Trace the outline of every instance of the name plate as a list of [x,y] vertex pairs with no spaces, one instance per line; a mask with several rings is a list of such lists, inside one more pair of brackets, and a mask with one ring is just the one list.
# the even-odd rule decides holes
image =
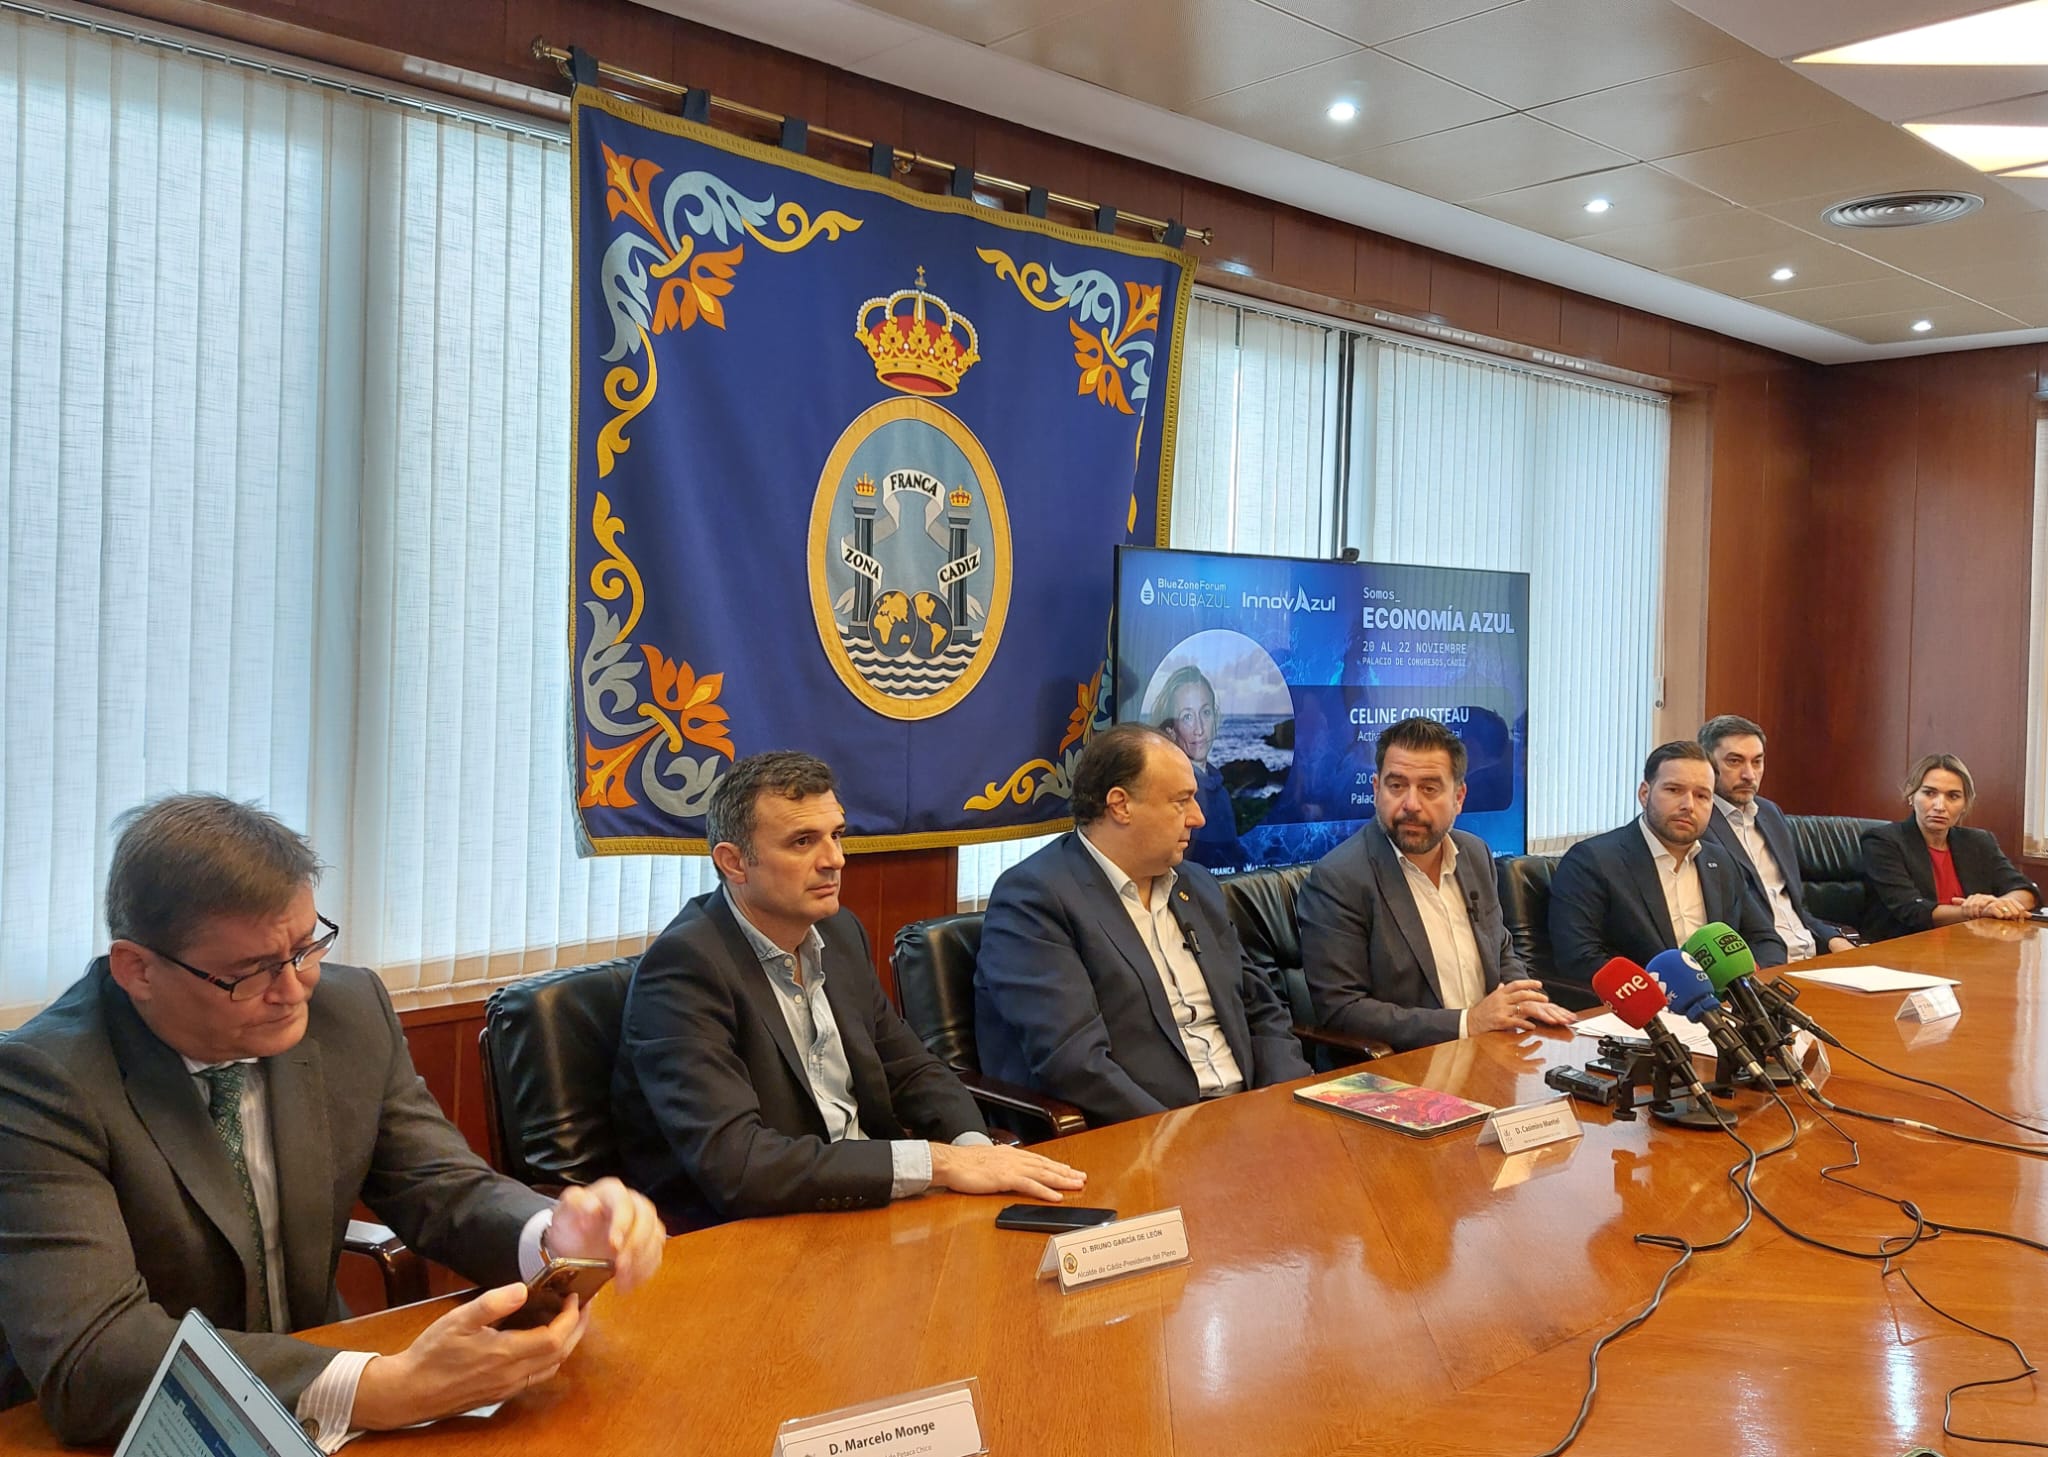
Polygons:
[[1049,1237],[1038,1271],[1038,1279],[1057,1278],[1063,1292],[1145,1270],[1190,1263],[1189,1247],[1181,1209],[1174,1208]]
[[1503,1153],[1511,1154],[1580,1137],[1582,1131],[1569,1095],[1537,1103],[1498,1109],[1488,1115],[1476,1141],[1481,1145],[1497,1144]]
[[1943,985],[1912,993],[1907,997],[1897,1013],[1894,1019],[1922,1023],[1929,1023],[1959,1016],[1961,1008],[1952,987]]
[[782,1423],[771,1457],[975,1457],[988,1451],[979,1429],[978,1382],[971,1378],[819,1415]]

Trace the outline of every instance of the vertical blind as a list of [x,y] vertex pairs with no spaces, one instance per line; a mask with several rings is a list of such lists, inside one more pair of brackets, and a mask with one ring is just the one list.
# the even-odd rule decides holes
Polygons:
[[26,16],[0,16],[0,329],[14,344],[0,390],[0,1027],[61,992],[106,940],[99,903],[117,815],[158,794],[196,788],[256,801],[309,834],[328,869],[319,899],[344,928],[336,956],[378,967],[396,989],[492,978],[636,948],[710,877],[701,858],[578,859],[572,839],[563,573],[569,560],[569,158],[561,138],[422,110]]
[[[1369,560],[1530,573],[1529,849],[1548,853],[1628,819],[1662,686],[1662,588],[1669,439],[1668,400],[1488,358],[1275,312],[1204,293],[1191,306],[1184,351],[1170,544],[1193,549],[1328,557],[1348,544]],[[983,898],[998,873],[1044,841],[1033,840],[961,851],[961,901]]]
[[2048,411],[2044,411],[2036,420],[2036,487],[2034,496],[2028,705],[2023,854],[2030,857],[2048,856]]
[[1367,339],[1374,410],[1371,475],[1351,510],[1354,543],[1369,560],[1529,573],[1529,849],[1552,852],[1630,818],[1661,685],[1663,552],[1669,421],[1666,401],[1392,340]]

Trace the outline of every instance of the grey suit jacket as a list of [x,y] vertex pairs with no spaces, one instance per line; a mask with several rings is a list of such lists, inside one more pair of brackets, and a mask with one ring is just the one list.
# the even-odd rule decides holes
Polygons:
[[[35,1391],[51,1428],[66,1442],[110,1442],[127,1423],[185,1311],[199,1308],[289,1409],[335,1353],[282,1334],[246,1333],[257,1311],[254,1234],[231,1163],[180,1056],[150,1032],[100,960],[57,1001],[0,1044],[0,1385]],[[389,997],[371,972],[328,963],[309,1004],[309,1029],[297,1048],[264,1061],[276,1164],[286,1301],[293,1330],[325,1323],[341,1314],[333,1278],[350,1211],[359,1196],[414,1249],[486,1285],[516,1280],[519,1230],[550,1201],[491,1171],[448,1122],[415,1072]]]
[[818,925],[824,944],[825,990],[849,1065],[863,1139],[831,1143],[774,988],[720,889],[693,899],[642,956],[628,990],[612,1099],[628,1178],[648,1193],[672,1228],[694,1227],[717,1219],[886,1205],[894,1180],[889,1140],[922,1139],[943,1143],[986,1128],[969,1092],[890,1006],[875,975],[865,933],[855,915],[843,909]]
[[[1398,1052],[1456,1038],[1461,1012],[1445,1008],[1439,972],[1397,848],[1375,819],[1322,858],[1311,872],[1296,900],[1304,973],[1317,1021],[1348,1033],[1385,1041]],[[1478,837],[1453,829],[1450,833],[1457,848],[1455,880],[1466,902],[1487,990],[1527,975],[1504,924],[1490,851]]]
[[[976,970],[976,1028],[983,1073],[1034,1088],[1079,1107],[1093,1124],[1118,1121],[1196,1103],[1201,1091],[1149,951],[1118,895],[1076,832],[1068,833],[1001,875],[985,912]],[[1310,1074],[1288,1015],[1270,983],[1249,966],[1215,880],[1200,865],[1183,860],[1172,903],[1209,990],[1218,1024],[1249,1087],[1262,1087]]]
[[[1808,912],[1793,833],[1784,813],[1773,802],[1759,797],[1756,801],[1756,827],[1784,879],[1792,907],[1813,938],[1817,953],[1825,953],[1832,938],[1841,934],[1840,928]],[[1725,850],[1738,862],[1754,893],[1776,920],[1760,871],[1743,846],[1725,812],[1717,804],[1704,835]]]

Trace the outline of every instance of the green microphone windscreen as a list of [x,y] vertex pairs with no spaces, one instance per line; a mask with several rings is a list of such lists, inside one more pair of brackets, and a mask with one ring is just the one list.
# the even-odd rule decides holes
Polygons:
[[1724,991],[1730,983],[1757,970],[1754,955],[1742,937],[1724,922],[1710,922],[1686,939],[1683,949],[1695,959],[1707,974],[1717,994]]

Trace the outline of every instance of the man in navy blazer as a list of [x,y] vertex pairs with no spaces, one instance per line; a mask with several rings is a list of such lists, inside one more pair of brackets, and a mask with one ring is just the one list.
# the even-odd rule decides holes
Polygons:
[[1378,735],[1373,786],[1376,818],[1317,862],[1296,900],[1304,973],[1318,1022],[1344,1032],[1381,1041],[1400,1051],[1496,1030],[1529,1031],[1534,1024],[1569,1025],[1574,1015],[1549,1003],[1539,980],[1529,979],[1504,924],[1490,851],[1481,839],[1451,827],[1465,800],[1467,751],[1456,734],[1431,718],[1414,717],[1392,724]]
[[1765,904],[1791,961],[1799,961],[1820,953],[1846,951],[1852,946],[1839,928],[1808,911],[1791,828],[1780,808],[1760,795],[1765,760],[1765,734],[1757,723],[1736,715],[1719,715],[1702,726],[1697,737],[1710,758],[1715,777],[1714,810],[1704,836],[1730,854],[1741,867],[1753,893]]
[[752,755],[735,763],[713,791],[705,823],[721,887],[691,901],[642,956],[627,992],[612,1093],[623,1160],[673,1227],[780,1213],[868,1208],[937,1188],[963,1193],[1015,1192],[1055,1201],[1084,1184],[1080,1172],[1029,1150],[992,1145],[971,1096],[892,1008],[879,986],[861,923],[839,903],[845,821],[830,768],[812,755],[783,751]]
[[1714,776],[1705,752],[1695,740],[1679,740],[1659,746],[1648,755],[1637,797],[1644,812],[1635,822],[1573,845],[1558,866],[1550,886],[1549,927],[1558,978],[1586,984],[1609,959],[1619,956],[1644,966],[1659,952],[1677,947],[1704,924],[1722,921],[1744,937],[1760,966],[1784,965],[1787,951],[1759,897],[1753,894],[1733,857],[1702,838],[1711,816]]
[[1093,737],[1075,768],[1072,802],[1078,827],[1003,874],[995,885],[985,915],[976,971],[977,1040],[984,1073],[1072,1102],[1095,1124],[1120,1121],[1310,1074],[1276,991],[1246,962],[1220,892],[1208,871],[1182,859],[1193,831],[1204,822],[1187,754],[1155,727],[1127,722]]

